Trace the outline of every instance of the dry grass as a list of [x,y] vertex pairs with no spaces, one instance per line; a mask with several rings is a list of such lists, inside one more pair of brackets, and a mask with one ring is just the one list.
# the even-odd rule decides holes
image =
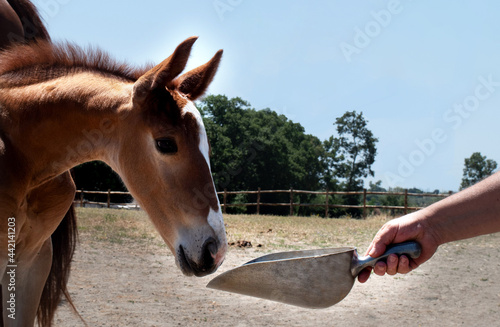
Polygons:
[[76,208],[79,232],[81,237],[89,238],[94,241],[101,241],[120,244],[129,241],[153,243],[164,244],[152,225],[144,211],[109,209],[81,208]]
[[[388,218],[384,216],[376,216],[363,220],[350,219],[346,218],[338,219],[326,219],[318,217],[293,217],[246,215],[224,215],[225,220],[228,242],[248,241],[260,251],[267,252],[278,250],[292,250],[310,248],[346,246],[356,246],[363,250],[368,246],[374,235]],[[143,211],[135,211],[108,209],[77,208],[78,223],[81,236],[92,240],[122,244],[129,241],[165,246],[162,240]]]
[[228,241],[233,242],[240,240],[250,241],[255,246],[261,244],[263,251],[284,250],[293,250],[311,248],[346,246],[355,246],[363,248],[368,246],[374,235],[387,219],[385,216],[371,217],[365,220],[359,220],[343,218],[339,219],[327,219],[316,217],[296,217],[241,215],[229,215],[225,218]]

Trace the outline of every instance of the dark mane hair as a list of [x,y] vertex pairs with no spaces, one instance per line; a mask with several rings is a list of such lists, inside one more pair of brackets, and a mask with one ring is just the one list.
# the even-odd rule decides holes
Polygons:
[[84,49],[72,43],[53,43],[49,41],[40,41],[35,43],[16,45],[0,53],[0,77],[4,80],[1,82],[12,86],[27,85],[57,78],[65,75],[88,71],[101,74],[107,76],[129,81],[134,82],[151,67],[135,68],[127,64],[118,62],[113,59],[105,52],[97,48],[92,48]]

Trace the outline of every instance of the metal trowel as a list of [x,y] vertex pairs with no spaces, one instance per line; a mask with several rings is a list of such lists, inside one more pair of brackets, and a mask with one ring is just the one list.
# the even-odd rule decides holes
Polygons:
[[234,269],[224,272],[209,282],[207,287],[215,289],[257,297],[307,308],[325,308],[333,305],[345,298],[350,291],[359,272],[369,266],[373,267],[376,262],[386,259],[390,254],[405,255],[412,258],[418,258],[421,252],[421,246],[415,242],[406,242],[389,246],[385,253],[377,258],[367,257],[359,257],[355,247],[347,247],[284,252],[265,255],[250,261]]

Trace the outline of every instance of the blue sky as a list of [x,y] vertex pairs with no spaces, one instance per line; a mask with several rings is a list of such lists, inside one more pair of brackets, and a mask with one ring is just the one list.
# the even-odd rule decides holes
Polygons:
[[54,40],[69,40],[78,44],[98,46],[119,59],[140,65],[150,62],[157,63],[169,56],[178,43],[192,35],[200,36],[193,50],[188,69],[206,62],[219,49],[224,49],[223,61],[209,92],[247,99],[255,109],[269,108],[304,126],[307,132],[323,140],[336,133],[332,123],[347,110],[361,111],[369,122],[368,126],[379,140],[373,180],[382,180],[382,186],[417,187],[426,190],[458,190],[465,159],[477,151],[500,163],[499,128],[500,116],[500,1],[468,1],[394,0],[384,1],[228,0],[184,1],[150,0],[34,0]]

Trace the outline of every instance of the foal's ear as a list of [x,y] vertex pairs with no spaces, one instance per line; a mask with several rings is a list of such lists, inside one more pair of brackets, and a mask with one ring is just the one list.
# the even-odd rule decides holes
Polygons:
[[223,50],[219,50],[211,60],[205,64],[194,69],[182,75],[172,82],[169,86],[174,88],[186,95],[189,99],[193,101],[200,97],[207,89],[214,77],[219,65],[222,56]]
[[181,73],[185,67],[191,51],[192,46],[197,39],[197,37],[190,37],[177,46],[172,55],[148,71],[135,82],[133,93],[134,100],[142,99],[152,90],[160,86],[165,86]]

